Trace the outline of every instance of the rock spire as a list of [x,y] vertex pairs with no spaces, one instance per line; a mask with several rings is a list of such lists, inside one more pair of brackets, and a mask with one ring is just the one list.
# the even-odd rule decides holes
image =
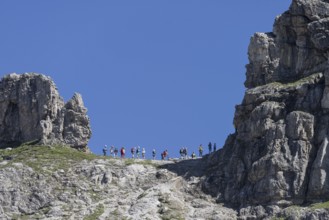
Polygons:
[[18,75],[14,73],[2,78],[0,82],[0,148],[18,145],[27,142],[33,142],[41,144],[65,144],[75,148],[85,148],[91,136],[91,131],[88,117],[86,114],[87,110],[84,106],[81,95],[77,93],[65,104],[63,100],[60,96],[54,82],[48,77],[44,75],[32,73]]

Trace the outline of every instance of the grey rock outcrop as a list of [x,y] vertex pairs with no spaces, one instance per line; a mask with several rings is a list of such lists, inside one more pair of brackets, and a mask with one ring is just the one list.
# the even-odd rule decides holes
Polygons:
[[38,146],[34,148],[25,146],[10,150],[0,149],[0,220],[15,219],[45,219],[49,220],[70,219],[97,219],[101,220],[124,219],[174,219],[199,220],[208,219],[221,220],[268,219],[303,219],[307,220],[328,219],[329,210],[323,208],[323,204],[310,207],[300,207],[296,206],[281,208],[277,205],[272,205],[265,207],[260,205],[244,207],[238,210],[231,209],[221,203],[216,203],[216,199],[201,191],[200,186],[205,166],[204,161],[197,159],[174,161],[165,161],[134,159],[120,159],[97,156],[66,147],[54,146]]
[[16,146],[22,143],[29,142],[33,142],[43,144],[66,144],[76,148],[85,148],[91,135],[91,131],[88,117],[80,94],[75,94],[72,99],[65,104],[63,100],[60,96],[54,83],[49,77],[39,74],[10,74],[2,78],[0,82],[0,148],[4,148],[12,146]]
[[234,121],[236,132],[228,137],[224,147],[219,151],[210,155],[207,159],[208,167],[208,173],[202,187],[205,191],[217,197],[219,202],[223,202],[239,207],[265,205],[275,205],[281,207],[329,200],[329,159],[328,155],[329,119],[329,1],[313,0],[293,0],[289,10],[276,18],[273,33],[256,33],[251,39],[248,51],[250,62],[247,66],[246,80],[245,84],[247,88],[242,104],[236,106]]
[[[49,220],[70,219],[97,219],[101,220],[118,219],[152,219],[156,220],[165,219],[208,219],[227,220],[236,219],[237,211],[225,207],[221,204],[217,204],[212,197],[203,193],[198,186],[199,178],[194,176],[187,179],[167,169],[163,166],[174,166],[174,162],[166,161],[154,161],[123,159],[96,158],[92,160],[81,160],[76,158],[84,157],[81,152],[63,151],[74,156],[66,159],[54,156],[53,151],[58,152],[64,147],[40,147],[28,158],[29,150],[24,149],[23,156],[11,152],[12,160],[1,160],[1,154],[6,154],[5,150],[0,150],[0,219],[45,219]],[[179,165],[176,169],[180,169]]]

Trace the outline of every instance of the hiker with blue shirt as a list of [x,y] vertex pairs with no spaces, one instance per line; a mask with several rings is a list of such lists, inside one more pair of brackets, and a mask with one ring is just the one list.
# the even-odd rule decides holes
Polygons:
[[107,145],[105,145],[103,149],[103,156],[106,156],[107,149]]
[[135,154],[135,147],[132,147],[131,150],[132,158],[134,158]]

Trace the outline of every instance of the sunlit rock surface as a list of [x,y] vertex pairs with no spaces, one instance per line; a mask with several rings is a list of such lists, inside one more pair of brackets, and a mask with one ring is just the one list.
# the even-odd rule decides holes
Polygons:
[[223,202],[236,207],[275,205],[281,207],[292,205],[300,205],[329,200],[329,167],[328,148],[329,126],[329,67],[328,63],[329,35],[329,1],[313,0],[293,0],[289,10],[276,18],[272,33],[256,33],[251,39],[249,49],[249,63],[247,67],[246,80],[245,84],[247,89],[242,103],[236,107],[234,122],[236,132],[228,137],[224,147],[220,151],[208,158],[208,173],[203,185],[203,189],[217,198],[219,202]]
[[28,142],[46,144],[66,144],[76,148],[85,148],[91,135],[90,123],[80,94],[74,94],[73,98],[65,104],[63,100],[60,96],[54,82],[48,77],[44,75],[31,73],[32,74],[10,74],[2,78],[0,82],[0,148],[4,148],[14,146]]

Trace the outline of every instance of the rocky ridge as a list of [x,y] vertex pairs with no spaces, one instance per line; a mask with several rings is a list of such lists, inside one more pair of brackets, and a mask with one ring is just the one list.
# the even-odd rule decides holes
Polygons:
[[123,159],[95,156],[68,147],[56,146],[21,146],[11,150],[0,150],[0,219],[5,220],[45,219],[53,220],[66,219],[70,220],[77,219],[89,220],[144,219],[202,220],[207,219],[221,220],[248,219],[325,219],[329,216],[328,203],[318,204],[308,207],[293,206],[285,208],[274,205],[265,207],[260,205],[245,207],[238,211],[229,207],[225,204],[216,202],[214,198],[202,192],[200,187],[206,167],[202,159],[170,161],[157,161],[134,159]]
[[0,148],[4,148],[8,147],[17,146],[23,143],[30,142],[42,144],[66,144],[72,147],[83,149],[85,148],[91,136],[91,130],[88,116],[86,114],[87,110],[84,106],[81,95],[77,93],[65,104],[54,83],[49,77],[40,74],[30,73],[25,74],[10,74],[2,78],[0,82]]
[[[200,160],[187,161],[183,164],[176,164],[172,161],[153,161],[137,159],[119,159],[99,157],[63,147],[31,146],[21,146],[10,151],[6,150],[0,150],[0,168],[0,219],[98,219],[102,220],[109,219],[198,219],[235,219],[237,214],[234,210],[226,208],[221,204],[216,204],[213,198],[203,193],[198,185],[200,176],[195,174],[200,173]],[[186,176],[188,170],[195,170],[199,171]]]
[[239,208],[243,211],[245,207],[266,206],[286,207],[292,205],[300,205],[329,200],[329,140],[329,64],[328,60],[329,38],[329,2],[320,0],[293,0],[289,10],[276,18],[272,33],[256,33],[251,39],[248,51],[250,61],[247,67],[246,80],[245,84],[247,88],[242,104],[237,106],[234,121],[236,132],[228,137],[224,147],[218,152],[210,157],[208,161],[208,171],[207,177],[203,183],[203,189],[217,198],[217,202],[223,202]]

